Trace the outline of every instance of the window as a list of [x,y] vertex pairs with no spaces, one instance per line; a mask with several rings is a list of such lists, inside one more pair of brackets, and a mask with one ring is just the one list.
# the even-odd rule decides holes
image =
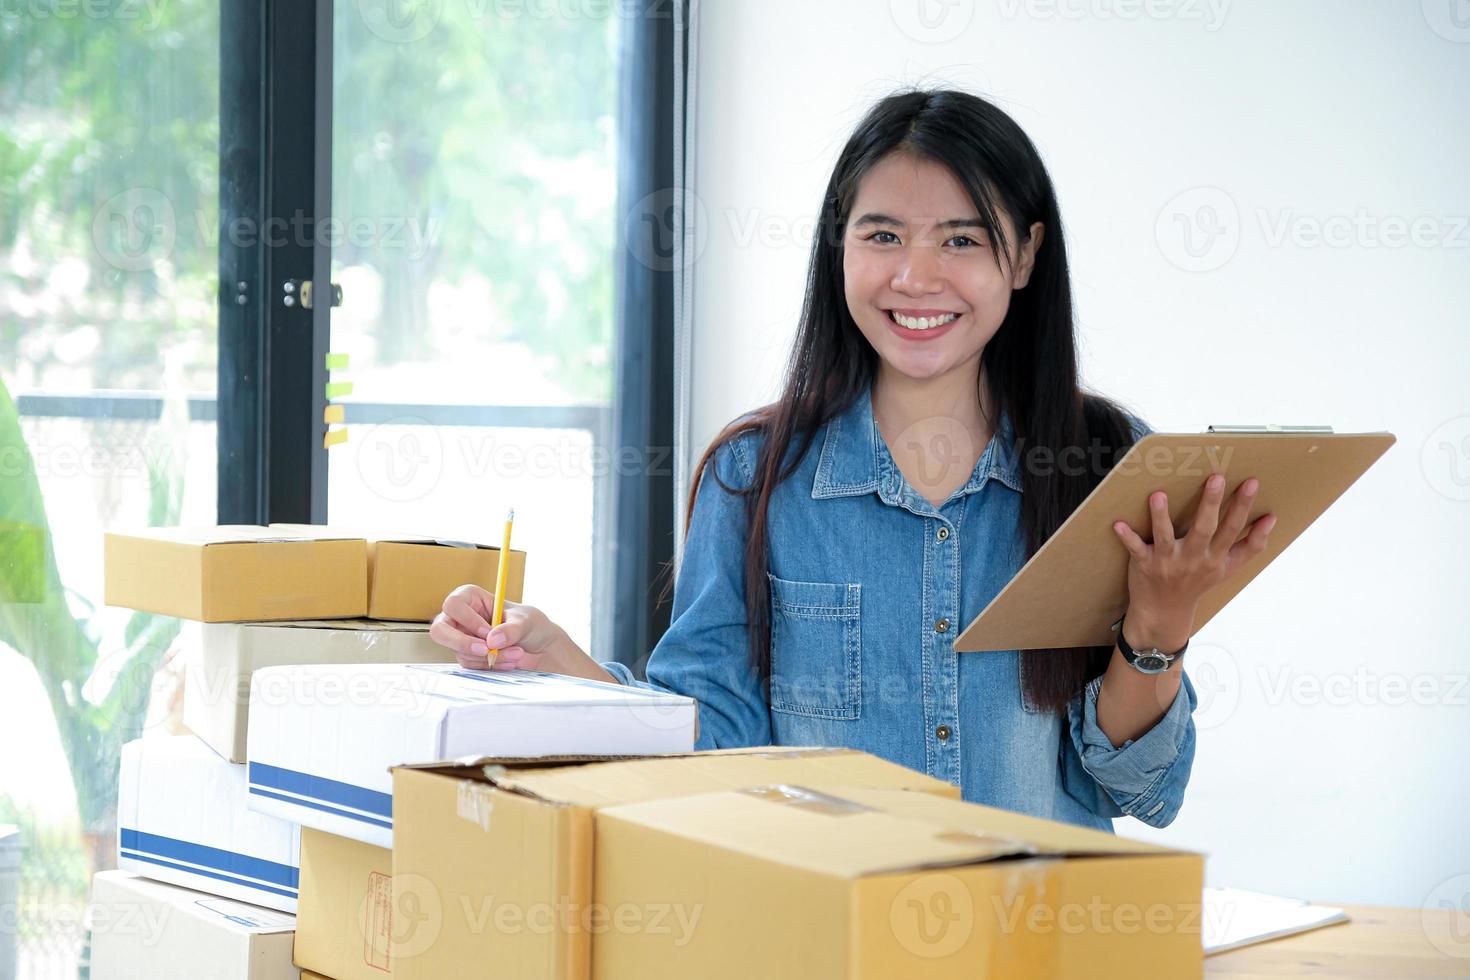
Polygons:
[[329,450],[328,512],[333,522],[497,543],[507,509],[516,509],[515,546],[528,551],[526,600],[544,608],[585,648],[591,646],[594,530],[606,505],[608,418],[612,393],[618,19],[530,5],[433,3],[397,19],[390,5],[337,3],[333,23],[333,280],[344,288],[343,304],[332,313],[331,349],[349,357],[348,441]]
[[102,606],[101,533],[103,526],[214,522],[217,250],[219,18],[217,4],[202,0],[163,4],[24,4],[0,9],[0,719],[0,824],[20,824],[25,848],[17,926],[20,976],[74,976],[86,940],[77,916],[88,898],[92,868],[113,866],[117,747],[146,728],[170,727],[181,622]]

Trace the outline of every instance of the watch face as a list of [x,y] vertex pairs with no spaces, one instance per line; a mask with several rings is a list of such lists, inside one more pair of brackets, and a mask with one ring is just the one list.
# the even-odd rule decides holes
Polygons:
[[1158,652],[1148,652],[1139,655],[1135,661],[1135,667],[1146,673],[1158,673],[1167,669],[1170,663],[1168,658]]

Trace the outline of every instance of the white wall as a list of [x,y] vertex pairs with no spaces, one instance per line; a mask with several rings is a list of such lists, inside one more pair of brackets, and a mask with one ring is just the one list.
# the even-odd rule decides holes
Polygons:
[[[1470,896],[1470,745],[1470,340],[1470,174],[1470,28],[1450,19],[1452,0],[1416,2],[1149,0],[1148,12],[1127,0],[703,0],[698,15],[697,159],[693,178],[708,232],[694,265],[691,447],[699,451],[725,421],[774,397],[798,312],[812,224],[829,171],[848,132],[872,101],[903,83],[954,84],[998,100],[1038,142],[1058,188],[1074,272],[1088,384],[1126,401],[1159,429],[1197,430],[1212,422],[1330,423],[1339,431],[1391,430],[1400,440],[1382,461],[1195,639],[1189,663],[1202,697],[1195,774],[1183,814],[1164,831],[1120,820],[1119,831],[1208,852],[1210,881],[1330,901],[1418,905]],[[1202,249],[1211,207],[1225,233]],[[913,15],[921,1],[940,17],[928,30]],[[1420,242],[1401,242],[1416,219]],[[1192,222],[1196,257],[1182,235]]]

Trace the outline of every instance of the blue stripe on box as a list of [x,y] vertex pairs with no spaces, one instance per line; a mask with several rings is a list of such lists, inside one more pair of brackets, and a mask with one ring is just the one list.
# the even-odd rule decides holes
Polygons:
[[152,857],[140,851],[122,851],[118,853],[124,858],[130,858],[135,861],[143,861],[190,874],[196,874],[207,879],[216,879],[250,889],[256,892],[268,892],[272,895],[280,895],[286,898],[297,898],[297,893],[283,887],[275,887],[246,879],[238,879],[230,874],[220,874],[187,865]]
[[[251,887],[263,887],[248,879],[256,879],[295,890],[299,885],[299,871],[296,867],[243,854],[165,836],[142,832],[123,827],[120,831],[120,850],[137,852],[130,855],[144,860],[162,859],[202,866],[223,873],[209,875],[226,880],[236,880]],[[158,860],[154,863],[174,865],[166,861]],[[294,892],[277,892],[293,896]],[[181,870],[200,871],[185,867]]]
[[238,885],[242,887],[262,892],[279,895],[291,899],[298,899],[298,891],[267,886],[256,882],[156,858],[140,852],[123,851],[119,852],[121,857],[145,862],[181,871],[190,874],[214,879]]
[[392,819],[392,794],[371,790],[357,785],[256,762],[250,760],[248,773],[251,792],[255,793],[258,786],[374,814]]
[[310,800],[271,792],[251,786],[250,793],[296,805],[311,808],[386,829],[391,830],[392,825],[391,821],[382,820]]

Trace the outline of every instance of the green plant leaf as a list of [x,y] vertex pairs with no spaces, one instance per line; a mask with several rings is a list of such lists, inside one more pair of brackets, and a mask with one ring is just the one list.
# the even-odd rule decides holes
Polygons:
[[0,549],[0,637],[1,641],[31,659],[45,675],[75,684],[79,690],[96,661],[96,648],[72,616],[59,577],[33,457],[25,443],[16,406],[5,386],[0,382],[0,529],[8,530],[8,546]]
[[[140,733],[155,670],[180,629],[178,620],[141,613],[131,616],[124,633],[129,657],[101,705],[87,701],[81,693],[98,660],[98,646],[86,620],[75,617],[59,576],[36,469],[22,433],[17,407],[0,380],[0,528],[36,528],[14,533],[15,546],[0,550],[0,586],[6,594],[36,601],[0,601],[0,640],[31,661],[50,702],[75,789],[82,826],[90,831],[106,826],[115,808],[120,746]],[[182,478],[176,473],[150,467],[149,521],[162,525],[176,520],[182,496]],[[178,446],[187,425],[176,393],[166,404],[160,437]]]

